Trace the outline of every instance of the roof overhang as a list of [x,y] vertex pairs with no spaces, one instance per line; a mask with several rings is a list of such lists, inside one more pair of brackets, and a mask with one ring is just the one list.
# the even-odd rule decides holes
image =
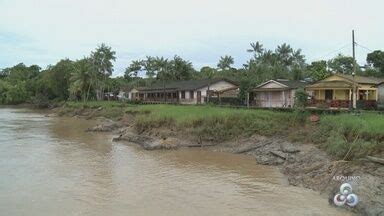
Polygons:
[[170,92],[175,92],[179,90],[175,88],[163,88],[161,89],[143,89],[138,91],[141,93],[155,93]]
[[[328,89],[352,89],[354,84],[347,81],[319,81],[319,82],[309,85],[304,88],[307,90],[311,90]],[[358,85],[356,82],[356,87],[358,87]]]
[[285,87],[283,88],[257,88],[252,91],[255,92],[265,92],[278,91],[282,91],[294,89],[289,87]]
[[283,87],[288,87],[288,86],[277,81],[273,80],[269,80],[265,82],[260,84],[261,85],[256,86],[255,90],[256,89],[261,88],[261,87],[266,85],[270,83],[274,83]]

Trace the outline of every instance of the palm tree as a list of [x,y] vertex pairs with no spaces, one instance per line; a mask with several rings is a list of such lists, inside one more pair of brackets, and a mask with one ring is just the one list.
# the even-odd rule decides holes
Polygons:
[[81,96],[84,101],[87,101],[90,93],[91,88],[95,79],[96,75],[94,72],[91,62],[92,61],[88,58],[84,58],[75,62],[75,69],[70,78],[72,84],[71,84],[70,88],[71,94],[77,97]]
[[112,75],[113,70],[113,66],[112,61],[116,61],[115,53],[116,55],[115,51],[112,51],[112,48],[107,46],[103,43],[102,43],[95,51],[91,53],[91,58],[93,62],[93,65],[99,76],[103,78],[103,82],[98,82],[98,85],[100,93],[103,94],[104,92],[104,86],[106,81],[108,77]]
[[292,55],[293,61],[293,65],[297,67],[300,67],[301,68],[305,66],[305,56],[300,52],[303,50],[299,49],[295,51],[293,51]]
[[152,56],[148,56],[147,55],[146,60],[142,61],[142,64],[143,68],[146,72],[146,76],[151,79],[155,77],[156,73],[155,72],[155,58],[151,57]]
[[257,41],[256,43],[250,43],[251,48],[246,50],[248,51],[246,52],[253,53],[254,55],[254,59],[258,59],[262,54],[264,51],[263,45]]
[[164,102],[168,101],[167,100],[165,92],[165,81],[169,75],[168,73],[168,69],[169,63],[168,59],[166,59],[162,57],[156,57],[154,61],[155,63],[155,68],[157,72],[157,78],[158,78],[162,79],[163,83],[163,88]]
[[194,69],[192,63],[188,61],[183,59],[179,56],[175,55],[173,59],[169,62],[169,72],[168,72],[171,79],[180,80],[186,80],[190,79],[195,70]]
[[226,70],[231,68],[231,64],[232,65],[234,64],[234,60],[233,57],[226,55],[225,56],[221,56],[218,64],[217,65],[218,68],[222,70]]
[[271,51],[272,50],[268,50],[264,52],[260,57],[260,62],[265,65],[268,66],[272,67],[275,66],[278,60],[277,54]]
[[291,53],[292,55],[293,50],[290,46],[285,43],[283,44],[278,46],[275,52],[277,54],[278,60],[286,66],[290,66],[292,63],[292,58]]
[[142,69],[143,61],[139,60],[134,60],[129,66],[127,69],[126,67],[125,76],[130,77],[133,75],[136,79],[138,75],[138,74]]

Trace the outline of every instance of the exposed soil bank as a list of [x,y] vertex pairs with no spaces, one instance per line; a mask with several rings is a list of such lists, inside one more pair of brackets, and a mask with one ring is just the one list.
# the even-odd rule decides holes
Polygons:
[[[359,196],[360,202],[355,209],[350,208],[351,211],[363,215],[384,215],[384,165],[367,160],[353,161],[334,161],[323,151],[312,144],[299,144],[286,141],[286,137],[273,136],[269,137],[254,135],[250,137],[240,137],[233,140],[222,142],[208,141],[204,141],[186,129],[187,130],[179,131],[160,127],[151,129],[140,133],[135,129],[135,113],[130,113],[115,121],[105,119],[105,123],[89,129],[88,132],[100,132],[107,131],[116,133],[116,137],[113,141],[117,141],[137,144],[148,150],[169,149],[192,147],[202,148],[213,151],[220,151],[231,152],[237,154],[243,154],[252,155],[258,163],[266,165],[274,165],[279,166],[291,185],[299,186],[309,188],[329,195],[331,205],[333,205],[332,199],[342,182],[346,182],[345,178],[354,178],[350,182],[352,185],[355,193]],[[59,108],[53,112],[63,115],[67,115],[88,118],[101,118],[103,111],[100,109],[79,109],[64,112]]]

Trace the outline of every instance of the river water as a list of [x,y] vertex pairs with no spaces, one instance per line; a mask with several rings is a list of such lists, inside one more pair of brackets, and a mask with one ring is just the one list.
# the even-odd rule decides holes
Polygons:
[[345,212],[328,205],[327,198],[317,192],[297,187],[288,186],[284,178],[277,168],[257,165],[254,160],[245,156],[197,150],[157,151],[145,151],[133,145],[111,142],[111,135],[99,133],[84,133],[85,129],[95,124],[96,122],[72,118],[64,118],[46,117],[42,114],[23,109],[0,108],[0,215],[8,216],[15,215],[144,215],[345,215]]

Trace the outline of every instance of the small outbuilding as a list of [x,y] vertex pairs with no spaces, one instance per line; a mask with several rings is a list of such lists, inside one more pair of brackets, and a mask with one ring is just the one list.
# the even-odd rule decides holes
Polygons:
[[288,108],[294,106],[294,101],[295,91],[299,88],[303,88],[308,84],[304,81],[294,81],[283,79],[278,79],[274,80],[270,80],[259,85],[251,91],[250,98],[250,105],[260,107],[284,107]]

